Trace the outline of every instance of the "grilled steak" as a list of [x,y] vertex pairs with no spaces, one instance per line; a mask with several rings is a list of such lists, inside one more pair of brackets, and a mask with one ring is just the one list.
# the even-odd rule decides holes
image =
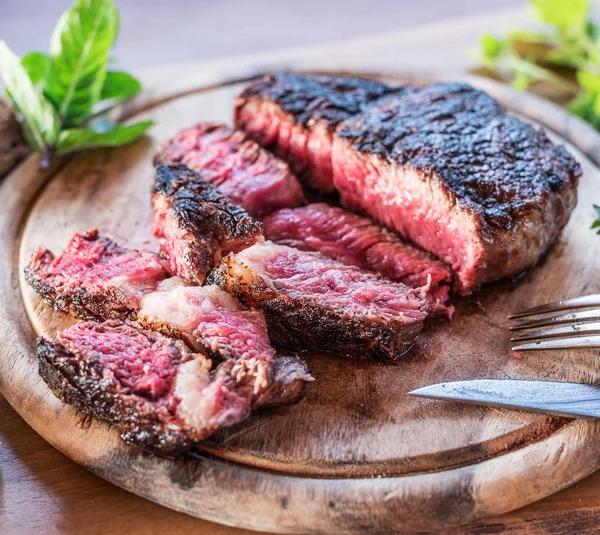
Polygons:
[[444,305],[448,299],[452,275],[449,268],[431,255],[405,242],[396,234],[381,227],[368,218],[357,215],[342,208],[330,206],[324,203],[314,203],[304,207],[278,210],[263,219],[264,233],[266,238],[280,244],[304,250],[318,251],[344,264],[358,267],[363,270],[376,272],[393,281],[401,282],[413,288],[428,288],[427,295],[433,309],[445,313],[450,312]]
[[77,233],[58,258],[44,250],[36,254],[26,272],[27,279],[49,304],[60,310],[80,318],[101,320],[115,318],[137,319],[145,325],[182,338],[198,352],[217,360],[232,361],[220,366],[238,382],[242,381],[251,388],[250,405],[260,407],[296,403],[302,398],[311,379],[305,363],[299,359],[277,356],[269,343],[266,326],[261,312],[247,311],[228,294],[216,287],[185,287],[180,278],[165,279],[167,272],[157,255],[122,248],[110,240],[102,237],[95,230],[83,235]]
[[238,251],[262,239],[262,229],[260,224],[255,221],[242,209],[204,180],[208,173],[198,174],[184,165],[172,166],[159,165],[156,169],[156,177],[152,193],[152,201],[154,212],[153,234],[161,240],[161,251],[168,259],[170,271],[192,283],[202,284],[209,270],[220,261],[222,255]]
[[183,164],[202,174],[204,179],[210,182],[233,201],[254,216],[260,216],[278,208],[301,206],[304,202],[304,196],[299,183],[286,164],[247,138],[244,132],[233,130],[221,124],[203,123],[193,127],[182,130],[164,144],[155,158],[155,163],[172,164]]
[[307,76],[287,73],[266,76],[251,84],[237,99],[234,114],[235,125],[245,131],[248,136],[289,163],[292,170],[309,188],[329,194],[334,189],[331,162],[332,134],[338,123],[357,114],[367,104],[395,90],[379,82],[358,78],[319,76]]
[[[536,264],[565,226],[576,203],[576,188],[581,169],[564,147],[553,145],[543,132],[504,113],[499,103],[484,93],[465,84],[441,83],[428,86],[397,88],[364,104],[364,99],[358,99],[354,113],[348,113],[343,122],[336,121],[331,143],[322,143],[318,152],[320,160],[330,162],[334,186],[347,208],[365,213],[434,254],[455,271],[455,288],[462,293],[468,293],[483,283],[515,275]],[[300,103],[297,113],[309,131],[321,132],[319,110],[325,100],[338,98],[337,94],[319,93],[308,76],[301,89],[275,90],[282,86],[277,75],[254,84],[240,96],[235,123],[266,146],[287,138],[287,146],[304,146],[305,132],[301,135],[291,127],[294,98]],[[306,105],[308,92],[316,110]]]
[[386,360],[398,356],[410,348],[427,314],[428,304],[421,292],[400,284],[381,279],[375,275],[334,261],[318,253],[303,251],[269,242],[251,246],[236,255],[229,255],[218,268],[211,273],[209,280],[218,284],[248,306],[263,309],[269,328],[270,339],[279,345],[293,349],[323,350],[347,355],[365,354],[379,360]]
[[137,319],[142,325],[182,338],[197,351],[219,360],[226,359],[235,363],[231,372],[236,378],[243,378],[247,385],[252,385],[253,406],[293,404],[302,398],[311,379],[305,364],[298,359],[276,357],[275,351],[270,345],[264,316],[260,311],[244,309],[237,300],[217,286],[185,286],[180,279],[175,277],[162,282],[158,290],[145,296]]
[[157,254],[124,249],[106,237],[98,237],[98,231],[94,229],[86,233],[74,235],[63,252],[57,258],[49,250],[41,249],[34,254],[25,272],[25,278],[35,291],[43,297],[46,302],[58,310],[67,312],[80,319],[92,319],[127,318],[135,317],[145,294],[156,289],[159,282],[169,276],[163,261]]
[[236,363],[227,360],[210,373],[210,360],[200,354],[194,354],[180,341],[112,319],[104,323],[90,322],[80,323],[58,334],[56,343],[43,339],[38,340],[38,352],[41,376],[60,399],[86,413],[97,417],[117,427],[125,440],[156,452],[175,455],[185,453],[193,444],[206,438],[217,429],[237,423],[249,415],[252,387],[241,374],[233,372]]
[[465,84],[435,84],[390,97],[370,109],[368,113],[339,125],[333,147],[334,182],[346,206],[368,214],[433,253],[451,266],[456,274],[456,287],[459,292],[468,293],[480,284],[515,275],[536,264],[564,228],[576,203],[576,190],[581,168],[564,147],[553,145],[544,132],[505,114],[498,103],[484,93]]

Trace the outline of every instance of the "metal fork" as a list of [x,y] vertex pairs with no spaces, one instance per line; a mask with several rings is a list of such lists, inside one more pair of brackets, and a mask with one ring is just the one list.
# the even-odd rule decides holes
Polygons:
[[510,339],[513,342],[519,342],[511,350],[516,351],[546,350],[557,349],[592,348],[600,348],[600,294],[595,294],[567,299],[523,310],[508,317],[515,321],[509,330],[526,332]]

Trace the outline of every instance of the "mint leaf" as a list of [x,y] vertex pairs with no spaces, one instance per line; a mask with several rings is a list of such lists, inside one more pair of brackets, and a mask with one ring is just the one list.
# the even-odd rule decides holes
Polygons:
[[574,28],[585,28],[590,7],[589,0],[530,0],[538,16],[542,21],[553,25],[562,30]]
[[134,77],[126,72],[118,71],[107,71],[100,97],[100,100],[116,99],[123,100],[133,97],[141,91],[142,87],[140,82]]
[[43,95],[38,94],[28,74],[17,55],[12,52],[4,41],[0,41],[0,75],[23,120],[28,141],[34,150],[41,152],[48,146],[53,145],[58,135],[59,129],[59,120],[53,107]]
[[21,60],[21,63],[28,75],[34,85],[36,85],[44,80],[48,71],[50,63],[50,60],[49,56],[41,52],[34,52],[36,51],[27,53]]
[[126,144],[133,141],[142,135],[153,125],[153,121],[142,121],[131,125],[118,125],[112,130],[104,132],[99,132],[89,128],[73,128],[62,131],[60,134],[57,145],[57,153],[62,154],[72,152],[76,150],[106,146],[116,146]]
[[55,29],[51,44],[51,59],[49,71],[44,86],[44,93],[58,111],[63,126],[68,127],[81,125],[90,115],[95,104],[99,99],[106,75],[106,65],[110,49],[115,41],[118,29],[118,12],[112,0],[77,0],[71,9],[62,16]]

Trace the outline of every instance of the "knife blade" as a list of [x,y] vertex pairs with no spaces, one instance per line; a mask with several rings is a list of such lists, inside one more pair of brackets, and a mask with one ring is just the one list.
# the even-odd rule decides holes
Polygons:
[[522,410],[546,414],[571,417],[600,418],[600,386],[586,384],[533,380],[484,379],[480,380],[469,380],[441,383],[428,386],[409,392],[409,395],[440,400],[456,401],[480,405]]

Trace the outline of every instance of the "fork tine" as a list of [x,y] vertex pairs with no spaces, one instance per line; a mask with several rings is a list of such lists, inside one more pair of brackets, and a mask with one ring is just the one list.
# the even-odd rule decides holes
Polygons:
[[510,316],[509,319],[545,313],[571,309],[600,306],[600,294],[595,294],[593,295],[581,296],[558,301],[522,310]]
[[600,309],[589,310],[576,312],[565,314],[561,314],[548,317],[522,321],[516,323],[510,327],[510,330],[518,330],[543,327],[544,326],[581,322],[600,321]]
[[570,324],[554,325],[520,335],[510,339],[515,342],[541,339],[567,337],[568,336],[575,337],[583,334],[592,335],[600,335],[600,322],[594,322],[590,323],[578,323]]
[[552,350],[559,349],[571,349],[594,348],[600,348],[600,336],[587,336],[583,337],[559,338],[536,341],[525,342],[512,347],[512,351]]

